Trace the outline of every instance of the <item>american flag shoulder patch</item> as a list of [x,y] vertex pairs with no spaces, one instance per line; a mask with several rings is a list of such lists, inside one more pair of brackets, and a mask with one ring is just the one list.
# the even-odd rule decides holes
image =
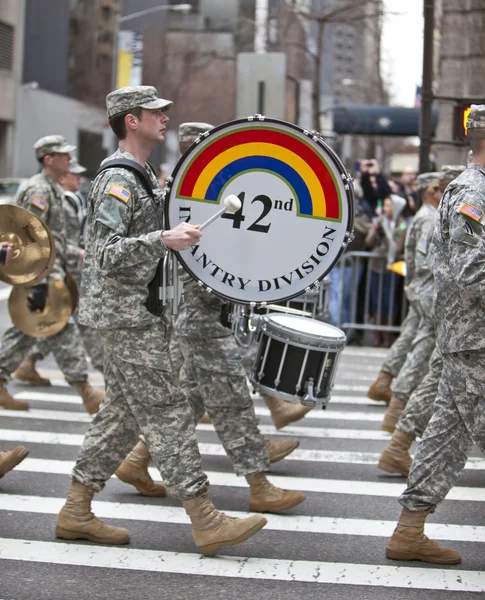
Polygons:
[[477,222],[481,222],[484,215],[482,211],[473,205],[465,202],[466,203],[462,203],[458,210],[458,212],[464,215],[469,217]]
[[115,197],[121,201],[126,204],[129,200],[131,196],[131,192],[130,192],[119,184],[113,183],[109,189],[108,194]]
[[42,197],[38,196],[34,196],[31,201],[31,206],[43,211],[47,208],[47,203]]

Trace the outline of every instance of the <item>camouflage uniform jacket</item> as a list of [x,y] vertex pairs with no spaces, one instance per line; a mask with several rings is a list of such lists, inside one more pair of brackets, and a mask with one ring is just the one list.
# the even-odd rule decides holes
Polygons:
[[442,353],[448,353],[485,348],[485,169],[474,164],[457,177],[446,189],[438,209],[438,213],[433,241],[434,251],[434,276],[437,295],[435,307],[435,313],[438,341]]
[[408,231],[405,247],[405,258],[407,271],[405,291],[409,301],[421,300],[424,298],[432,298],[434,294],[434,283],[431,263],[430,258],[430,246],[433,235],[437,210],[430,203],[424,203],[415,216],[411,226]]
[[79,207],[79,201],[74,193],[65,190],[63,203],[65,215],[66,229],[66,238],[69,244],[67,255],[67,269],[79,285],[81,273],[79,261],[79,251],[81,247],[82,214]]
[[197,282],[192,279],[184,284],[184,299],[180,307],[178,316],[175,325],[175,331],[178,336],[188,336],[218,338],[231,336],[232,331],[228,328],[223,326],[220,321],[222,308],[224,304],[223,300],[214,294],[206,292]]
[[[166,249],[162,241],[163,217],[161,201],[161,193],[154,173],[149,173],[155,187],[156,201],[151,197],[133,172],[124,167],[107,169],[98,175],[94,181],[87,202],[87,218],[88,230],[82,275],[79,320],[81,324],[100,329],[141,328],[160,322],[162,318],[151,314],[144,305],[148,296],[148,286],[155,275],[159,260],[164,256]],[[115,153],[106,159],[125,158],[134,160],[132,155],[119,148]]]
[[65,275],[65,270],[67,257],[67,253],[71,250],[66,243],[65,219],[63,203],[64,199],[64,193],[61,187],[42,171],[29,179],[26,185],[21,191],[16,200],[18,205],[32,212],[45,222],[54,239],[56,252],[56,260],[50,275],[57,279],[63,279]]

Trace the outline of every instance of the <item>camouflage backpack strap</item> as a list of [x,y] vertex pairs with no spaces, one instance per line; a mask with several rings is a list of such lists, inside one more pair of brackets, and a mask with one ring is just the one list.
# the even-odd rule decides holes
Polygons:
[[96,177],[102,172],[108,169],[116,167],[124,167],[136,173],[144,186],[149,195],[153,198],[154,194],[153,184],[146,170],[137,162],[131,159],[117,158],[118,159],[113,159],[106,162],[101,166],[96,174]]
[[[137,162],[130,159],[119,158],[107,161],[102,165],[96,174],[96,178],[102,172],[108,169],[116,167],[123,167],[135,173],[145,188],[153,203],[155,204],[155,197],[153,184],[146,170]],[[148,296],[145,305],[149,312],[157,316],[162,316],[164,312],[164,307],[161,299],[161,295],[160,291],[163,284],[163,260],[160,260],[154,277],[148,286]],[[163,227],[163,222],[161,216],[159,219],[161,230]],[[155,205],[156,214],[159,214],[157,207]]]

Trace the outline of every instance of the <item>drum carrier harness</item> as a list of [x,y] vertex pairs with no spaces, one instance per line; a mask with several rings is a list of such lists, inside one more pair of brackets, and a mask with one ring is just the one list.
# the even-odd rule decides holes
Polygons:
[[[138,181],[142,184],[149,196],[158,219],[159,224],[161,231],[163,228],[163,218],[155,199],[153,184],[146,170],[137,162],[131,159],[117,158],[108,161],[102,165],[96,173],[96,177],[105,170],[117,167],[125,168],[134,173]],[[164,308],[161,297],[161,291],[163,284],[163,262],[161,258],[158,263],[157,269],[154,277],[148,286],[148,296],[145,305],[148,311],[156,316],[162,316],[164,313]],[[153,170],[153,166],[148,163],[149,167]]]

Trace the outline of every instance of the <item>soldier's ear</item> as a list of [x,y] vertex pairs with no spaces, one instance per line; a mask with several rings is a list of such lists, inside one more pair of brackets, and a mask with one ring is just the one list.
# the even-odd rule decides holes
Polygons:
[[134,115],[130,113],[125,116],[125,121],[126,129],[135,130],[137,129],[138,124],[138,120],[135,115]]

